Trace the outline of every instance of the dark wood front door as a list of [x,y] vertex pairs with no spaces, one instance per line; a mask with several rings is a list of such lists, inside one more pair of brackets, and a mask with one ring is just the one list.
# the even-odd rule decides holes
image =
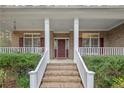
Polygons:
[[58,57],[60,58],[64,58],[65,56],[65,39],[59,39],[58,42]]

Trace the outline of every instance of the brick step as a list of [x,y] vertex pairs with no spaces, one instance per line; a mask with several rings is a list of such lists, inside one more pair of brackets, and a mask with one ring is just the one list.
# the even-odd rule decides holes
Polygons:
[[71,82],[63,82],[65,83],[61,82],[43,82],[41,86],[41,88],[82,88],[83,87],[81,83]]
[[67,65],[69,66],[64,65],[66,66],[60,65],[61,66],[56,65],[54,66],[48,65],[46,69],[49,70],[77,70],[77,67],[75,66]]
[[56,70],[47,70],[45,73],[45,77],[46,75],[49,76],[79,76],[79,75],[78,71],[72,70],[58,70],[60,71]]
[[43,82],[79,82],[80,84],[81,80],[79,76],[46,76],[43,78]]
[[72,66],[76,66],[76,64],[74,63],[50,63],[47,65],[56,66],[66,66],[71,65]]
[[42,79],[41,87],[46,88],[78,88],[83,87],[81,81],[78,71],[77,67],[75,63],[49,63],[47,66],[46,70],[44,74],[43,81]]

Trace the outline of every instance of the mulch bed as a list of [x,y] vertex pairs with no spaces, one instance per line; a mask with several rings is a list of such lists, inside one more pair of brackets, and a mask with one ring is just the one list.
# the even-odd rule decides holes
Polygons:
[[8,69],[4,69],[4,70],[7,74],[7,75],[1,87],[6,88],[16,88],[17,87],[16,82],[16,78],[17,80],[16,76],[17,77],[15,73],[16,72],[13,72],[9,67]]
[[16,88],[17,87],[16,84],[16,80],[8,80],[4,82],[3,87],[6,88]]

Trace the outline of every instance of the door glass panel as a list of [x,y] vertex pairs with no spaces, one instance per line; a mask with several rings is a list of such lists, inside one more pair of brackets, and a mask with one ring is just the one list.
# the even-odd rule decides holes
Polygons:
[[67,38],[65,41],[65,48],[68,49],[69,49],[69,40]]
[[55,38],[54,43],[54,49],[57,49],[58,47],[58,42]]

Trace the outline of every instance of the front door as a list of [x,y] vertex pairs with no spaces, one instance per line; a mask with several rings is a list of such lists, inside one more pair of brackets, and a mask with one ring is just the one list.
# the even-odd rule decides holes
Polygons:
[[65,56],[65,39],[58,39],[58,58],[64,58]]

